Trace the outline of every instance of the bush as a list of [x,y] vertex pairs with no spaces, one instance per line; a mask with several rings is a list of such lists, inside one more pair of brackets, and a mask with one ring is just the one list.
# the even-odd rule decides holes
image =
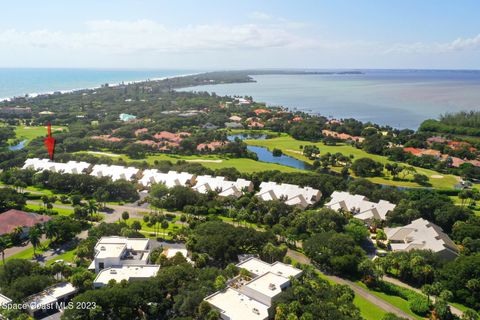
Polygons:
[[272,152],[272,154],[274,157],[278,157],[282,156],[283,153],[282,150],[275,148],[274,148]]
[[427,316],[430,310],[430,307],[427,299],[422,297],[423,298],[421,298],[416,297],[410,300],[409,301],[409,307],[411,311],[418,315],[423,317]]

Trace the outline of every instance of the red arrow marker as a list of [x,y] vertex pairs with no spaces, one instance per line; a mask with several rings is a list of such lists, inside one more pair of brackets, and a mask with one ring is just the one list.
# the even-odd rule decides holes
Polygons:
[[47,125],[48,133],[48,137],[44,139],[44,143],[47,148],[49,155],[50,159],[53,160],[54,150],[55,144],[55,140],[51,135],[51,125],[49,122]]

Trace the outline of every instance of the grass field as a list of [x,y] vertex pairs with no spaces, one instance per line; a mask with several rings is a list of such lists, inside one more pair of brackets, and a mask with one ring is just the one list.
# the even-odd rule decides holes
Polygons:
[[368,320],[378,320],[383,318],[383,317],[387,312],[379,307],[377,305],[373,304],[364,298],[358,295],[355,295],[353,303],[360,309],[361,316],[365,319]]
[[[406,300],[398,296],[394,295],[387,294],[383,292],[369,289],[367,286],[360,281],[356,281],[355,283],[372,294],[380,298],[397,307],[398,308],[411,316],[416,319],[425,319],[421,317],[412,312],[409,307],[409,302]],[[426,296],[425,299],[427,299]]]
[[[457,196],[450,196],[450,197],[456,205],[461,206],[462,204],[462,200]],[[480,205],[477,203],[473,208],[469,207],[469,208],[473,210],[474,213],[478,216],[480,216]]]
[[[5,262],[8,262],[9,260],[18,259],[25,259],[29,260],[33,259],[33,256],[34,252],[33,247],[29,247],[5,259]],[[38,254],[43,252],[47,250],[50,242],[51,241],[47,240],[41,242],[39,247],[37,247],[36,252]],[[3,263],[0,259],[0,265],[4,264]]]
[[[164,154],[158,154],[152,155],[146,157],[145,161],[150,164],[153,164],[155,160],[160,161],[171,161],[173,164],[180,160],[195,163],[199,163],[206,167],[214,170],[217,169],[234,167],[241,172],[250,173],[261,171],[274,170],[278,170],[284,172],[302,172],[302,170],[286,166],[270,163],[262,162],[244,158],[230,158],[211,155],[199,156],[187,156]],[[77,153],[86,153],[98,155],[109,156],[115,159],[121,158],[126,161],[144,161],[129,158],[127,155],[121,154],[116,154],[109,152],[107,153],[89,152],[82,151]]]
[[[22,140],[26,139],[27,140],[31,140],[38,137],[46,137],[47,135],[47,127],[45,126],[16,126],[15,130],[16,134],[16,138]],[[58,126],[52,126],[52,134],[56,133],[54,132],[59,132],[66,129],[66,127]]]
[[[70,209],[61,208],[57,208],[55,207],[51,210],[58,212],[58,214],[64,216],[68,216],[72,215],[74,211]],[[37,211],[44,208],[43,205],[31,204],[27,204],[25,207],[29,209]]]
[[[269,148],[270,151],[274,148],[281,149],[283,153],[290,156],[309,163],[314,162],[303,156],[300,146],[310,145],[314,144],[320,149],[321,154],[330,153],[341,153],[347,156],[352,155],[354,159],[365,157],[370,158],[383,164],[391,162],[384,156],[369,154],[362,150],[346,144],[338,144],[335,146],[327,146],[321,142],[315,143],[297,140],[286,134],[282,134],[278,137],[264,140],[245,140],[246,144]],[[433,187],[443,189],[451,189],[454,185],[458,183],[458,177],[451,175],[440,174],[436,171],[415,167],[418,173],[428,176]],[[383,177],[368,178],[373,182],[389,185],[409,187],[421,187],[417,184],[410,181],[393,181],[391,177],[387,175]]]

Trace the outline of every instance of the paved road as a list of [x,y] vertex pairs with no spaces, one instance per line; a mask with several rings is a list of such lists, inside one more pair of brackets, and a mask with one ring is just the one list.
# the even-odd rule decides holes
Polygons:
[[[335,283],[349,286],[355,293],[364,298],[371,303],[379,307],[387,312],[393,313],[401,317],[408,319],[414,320],[414,318],[398,308],[387,302],[370,293],[366,290],[359,286],[353,282],[336,276],[328,275],[324,275],[329,279]],[[298,252],[289,249],[286,255],[303,264],[313,265],[308,257]]]

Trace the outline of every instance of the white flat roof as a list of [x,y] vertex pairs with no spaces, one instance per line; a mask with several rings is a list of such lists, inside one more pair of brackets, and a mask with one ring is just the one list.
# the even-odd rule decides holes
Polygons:
[[123,280],[129,280],[132,278],[139,279],[143,279],[152,277],[156,275],[160,269],[160,265],[144,265],[140,266],[126,266],[114,268],[108,268],[101,271],[99,273],[94,281],[94,283],[108,284],[110,280],[115,280],[120,283]]
[[226,316],[231,320],[263,320],[268,319],[268,306],[257,301],[229,287],[227,290],[218,292],[206,298],[205,301],[209,302],[213,306],[220,310],[221,314]]
[[149,242],[149,238],[133,238],[117,237],[114,236],[110,237],[103,237],[96,243],[95,249],[97,253],[95,257],[99,258],[112,257],[119,257],[125,249],[130,249],[136,251],[143,251],[147,249]]
[[287,264],[278,261],[272,264],[263,261],[255,257],[252,257],[237,264],[237,267],[245,269],[252,273],[256,275],[262,275],[269,272],[288,278],[292,276],[295,277],[301,274],[302,270],[299,269]]
[[282,276],[280,276],[271,272],[262,275],[254,279],[245,285],[245,287],[250,288],[268,297],[272,298],[276,296],[282,292],[282,288],[289,280]]
[[46,289],[40,293],[30,297],[27,302],[28,305],[31,310],[39,309],[45,306],[56,302],[57,300],[73,294],[77,292],[77,289],[70,283],[60,283],[50,287]]

